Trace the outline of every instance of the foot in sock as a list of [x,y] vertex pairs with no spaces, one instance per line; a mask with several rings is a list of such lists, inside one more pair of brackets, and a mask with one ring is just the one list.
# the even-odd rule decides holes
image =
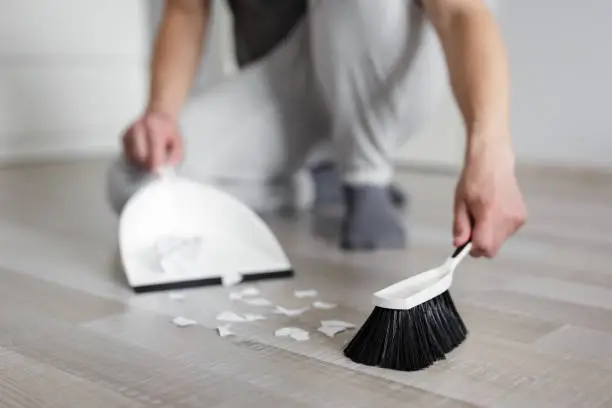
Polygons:
[[[323,208],[331,206],[341,205],[343,201],[341,182],[340,176],[334,163],[330,162],[324,162],[310,169],[313,178],[315,189],[315,208]],[[406,208],[408,199],[406,195],[398,186],[391,184],[387,191],[394,206],[398,208]]]
[[392,203],[387,187],[364,185],[344,186],[344,197],[346,205],[346,210],[341,229],[341,248],[351,250],[398,249],[404,248],[406,244],[406,234],[401,221],[397,215]]

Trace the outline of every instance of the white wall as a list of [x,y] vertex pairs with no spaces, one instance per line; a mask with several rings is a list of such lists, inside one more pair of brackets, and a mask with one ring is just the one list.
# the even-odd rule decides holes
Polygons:
[[522,161],[557,164],[577,164],[583,166],[612,166],[612,44],[612,1],[606,0],[506,0],[501,14],[503,29],[508,42],[513,74],[513,131],[518,156]]
[[[512,129],[518,160],[524,163],[551,165],[577,165],[581,167],[612,167],[612,46],[608,44],[612,37],[612,2],[605,0],[505,0],[498,4],[498,14],[509,50],[512,73]],[[448,97],[435,120],[415,136],[400,152],[400,161],[421,162],[455,166],[461,164],[464,134],[460,116],[454,103]]]
[[144,29],[146,16],[143,1],[107,0],[58,0],[50,1],[28,0],[0,0],[1,11],[0,16],[0,160],[26,156],[66,155],[109,149],[117,144],[117,134],[128,118],[133,117],[143,102],[143,95],[146,87],[145,78],[144,54],[147,46]]
[[[146,98],[148,56],[153,31],[158,21],[162,0],[18,0],[0,0],[0,161],[14,158],[108,152],[117,149],[118,135],[128,121],[141,110]],[[612,47],[606,44],[612,37],[612,2],[604,0],[504,0],[500,10],[500,19],[510,52],[513,75],[513,132],[519,159],[528,162],[612,166]],[[438,116],[400,152],[399,159],[446,165],[457,165],[462,161],[463,133],[460,116],[449,94]],[[213,37],[207,45],[206,63],[197,82],[202,88],[235,68],[231,62],[231,43],[226,10],[217,7],[216,13],[223,20],[213,25]],[[225,0],[217,0],[217,5],[223,5]]]
[[[51,1],[31,0],[0,0],[0,125],[0,162],[55,156],[62,157],[85,154],[102,154],[118,150],[120,132],[142,109],[145,103],[148,85],[147,71],[152,37],[162,4],[162,0],[55,0]],[[218,78],[227,67],[223,63],[221,47],[223,43],[215,38],[210,41],[205,72],[200,76],[199,83],[203,86]],[[214,26],[215,36],[223,29],[223,25]]]

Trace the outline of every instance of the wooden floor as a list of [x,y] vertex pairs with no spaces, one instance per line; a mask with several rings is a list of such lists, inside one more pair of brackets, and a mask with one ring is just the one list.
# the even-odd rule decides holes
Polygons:
[[[413,195],[410,219],[411,249],[402,252],[350,255],[330,247],[329,232],[335,221],[305,215],[295,219],[270,216],[269,221],[287,249],[298,273],[295,279],[258,284],[265,297],[288,307],[305,302],[292,296],[293,288],[318,288],[320,299],[339,303],[337,310],[311,311],[294,318],[279,316],[263,321],[235,325],[236,337],[220,338],[214,329],[216,313],[225,310],[247,311],[229,301],[227,288],[187,290],[185,302],[172,301],[166,293],[134,295],[127,287],[116,260],[116,223],[103,201],[104,162],[0,170],[0,407],[199,407],[404,407],[459,408],[478,407],[515,408],[612,407],[612,178],[581,175],[560,176],[525,173],[520,177],[532,217],[522,233],[510,242],[495,261],[469,259],[459,268],[452,293],[471,332],[469,339],[444,362],[420,373],[402,373],[358,366],[346,360],[339,350],[352,333],[344,333],[331,340],[315,331],[321,318],[341,319],[360,324],[371,311],[370,294],[389,283],[440,263],[450,252],[450,222],[454,177],[446,175],[403,174],[400,179]],[[311,341],[302,342],[274,336],[274,329],[290,325],[311,331]],[[180,315],[195,319],[202,325],[180,329],[169,322]]]

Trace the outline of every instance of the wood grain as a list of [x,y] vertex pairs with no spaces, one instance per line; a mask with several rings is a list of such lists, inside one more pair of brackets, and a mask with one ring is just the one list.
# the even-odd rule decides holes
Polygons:
[[[286,248],[297,272],[296,279],[258,283],[262,296],[288,308],[309,305],[314,299],[296,299],[292,290],[317,288],[319,299],[339,304],[334,310],[311,310],[297,317],[274,315],[266,308],[256,308],[228,299],[229,289],[219,287],[188,290],[184,301],[171,300],[166,293],[135,295],[127,287],[116,260],[116,221],[103,200],[103,182],[107,161],[100,161],[11,168],[0,172],[0,408],[65,407],[365,407],[506,408],[612,408],[612,271],[609,267],[612,261],[612,178],[523,173],[521,178],[532,219],[494,261],[468,259],[457,272],[452,294],[470,330],[470,338],[445,361],[419,373],[403,373],[355,365],[343,357],[340,350],[353,333],[347,331],[331,339],[316,331],[322,319],[343,319],[360,325],[371,311],[370,294],[385,285],[441,263],[449,253],[452,199],[455,177],[451,174],[402,173],[397,179],[412,193],[411,213],[407,219],[411,241],[409,250],[361,254],[342,253],[335,246],[337,218],[303,213],[294,218],[269,215],[264,217]],[[215,316],[223,310],[264,313],[268,320],[233,325],[235,336],[221,339],[217,334]],[[274,336],[274,330],[284,326],[298,326],[312,333],[310,341],[302,342]],[[169,322],[178,315],[198,320],[198,326],[180,329]]]

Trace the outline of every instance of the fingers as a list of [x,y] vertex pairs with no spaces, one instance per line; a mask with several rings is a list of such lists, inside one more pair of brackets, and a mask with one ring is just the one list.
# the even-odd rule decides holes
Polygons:
[[167,147],[167,164],[171,166],[176,166],[182,161],[183,155],[183,144],[181,136],[177,134],[172,138],[171,138]]
[[472,249],[471,254],[475,257],[483,257],[491,258],[495,256],[499,249],[500,244],[495,232],[497,227],[494,218],[490,209],[483,209],[483,211],[475,216],[475,223],[472,236]]
[[470,216],[468,207],[463,199],[457,199],[455,203],[453,231],[453,246],[457,247],[466,243],[470,237],[472,233],[471,217]]
[[148,147],[147,149],[146,130],[141,122],[136,122],[126,133],[123,139],[125,159],[131,164],[140,165],[146,160]]
[[477,216],[472,238],[473,242],[472,254],[476,257],[485,256],[483,257],[492,258],[496,256],[506,240],[514,234],[525,222],[525,216],[518,214],[516,215],[510,214],[499,208],[491,207],[487,207],[482,209]]
[[148,147],[149,148],[147,160],[146,159],[145,164],[146,168],[150,171],[154,171],[164,164],[166,160],[166,140],[162,135],[158,134],[155,128],[149,128],[147,133],[147,137]]
[[164,117],[158,117],[151,116],[145,117],[134,124],[126,133],[123,139],[124,151],[127,161],[132,164],[152,172],[156,171],[160,167],[166,164],[173,166],[178,164],[182,160],[183,152],[182,140],[177,128],[176,124]]

